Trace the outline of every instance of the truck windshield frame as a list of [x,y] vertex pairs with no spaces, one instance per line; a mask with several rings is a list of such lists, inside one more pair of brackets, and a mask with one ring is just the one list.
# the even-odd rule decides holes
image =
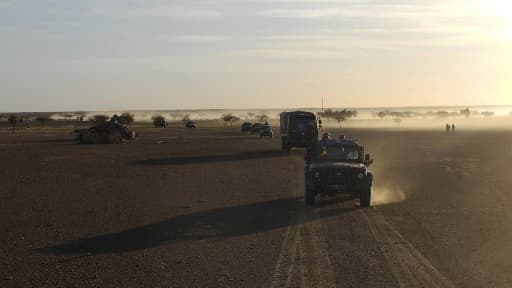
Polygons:
[[314,157],[315,161],[336,162],[341,162],[360,163],[364,160],[360,158],[359,147],[354,145],[318,145],[314,151]]

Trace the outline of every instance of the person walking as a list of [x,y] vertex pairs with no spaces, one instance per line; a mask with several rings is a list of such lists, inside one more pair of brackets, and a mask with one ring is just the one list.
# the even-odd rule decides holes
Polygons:
[[455,126],[452,122],[451,129],[453,134],[455,131]]
[[450,133],[451,126],[449,125],[451,124],[446,124],[446,132],[447,134]]

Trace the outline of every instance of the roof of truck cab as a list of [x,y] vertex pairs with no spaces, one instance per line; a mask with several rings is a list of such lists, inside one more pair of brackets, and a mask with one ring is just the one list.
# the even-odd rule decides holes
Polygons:
[[311,112],[305,111],[286,111],[288,112],[283,112],[280,114],[285,114],[300,115],[304,115],[311,116],[315,117],[315,114]]

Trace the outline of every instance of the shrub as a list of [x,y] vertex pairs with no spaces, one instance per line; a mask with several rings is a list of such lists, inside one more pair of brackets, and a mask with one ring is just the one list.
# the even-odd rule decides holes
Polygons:
[[221,119],[226,123],[230,122],[229,123],[232,128],[233,122],[237,122],[240,121],[240,118],[230,113],[231,114],[226,114],[222,115]]
[[122,113],[118,118],[118,123],[122,125],[129,125],[133,123],[134,121],[134,114],[126,112],[124,113]]
[[15,131],[15,128],[18,123],[20,120],[21,119],[17,116],[15,115],[11,115],[8,117],[8,121],[9,123],[12,127],[12,133],[16,132]]
[[162,115],[156,115],[152,117],[152,119],[154,127],[166,127],[167,123],[166,122],[165,116],[164,118]]
[[256,120],[259,122],[263,122],[267,121],[269,117],[265,114],[260,114],[256,116]]

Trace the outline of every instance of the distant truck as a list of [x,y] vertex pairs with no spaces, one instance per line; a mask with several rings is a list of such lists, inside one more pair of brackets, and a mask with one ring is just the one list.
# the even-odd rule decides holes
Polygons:
[[308,148],[306,154],[305,177],[305,201],[307,205],[314,205],[316,196],[318,195],[329,196],[341,193],[348,194],[355,198],[359,198],[361,207],[366,207],[370,206],[373,177],[373,173],[367,168],[374,162],[370,155],[365,153],[363,146],[354,141],[342,138],[337,140],[331,139],[325,139]]
[[188,128],[196,128],[197,126],[195,122],[193,121],[188,121],[185,123],[185,127]]
[[280,130],[282,145],[282,150],[289,152],[293,147],[302,148],[306,148],[316,144],[318,137],[318,132],[317,119],[314,113],[302,111],[296,111],[292,112],[284,112],[280,114]]

